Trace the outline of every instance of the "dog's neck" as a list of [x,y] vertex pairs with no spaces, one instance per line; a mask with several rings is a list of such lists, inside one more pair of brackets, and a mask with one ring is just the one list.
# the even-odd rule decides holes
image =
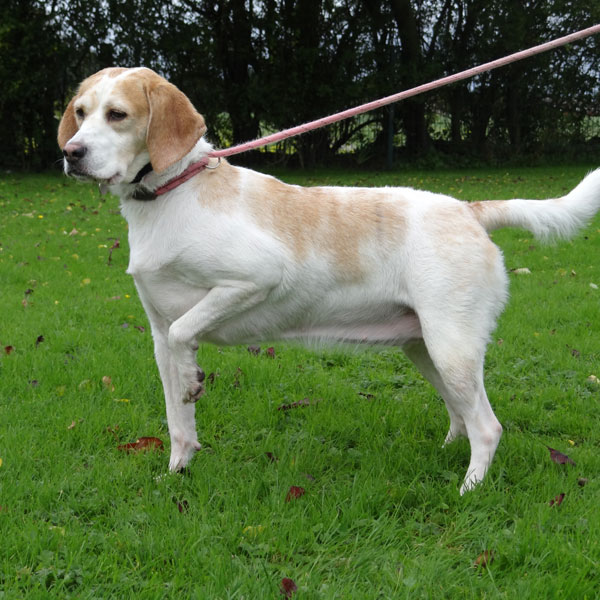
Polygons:
[[[148,153],[140,155],[136,161],[140,166],[130,182],[123,182],[105,187],[107,190],[123,199],[130,199],[142,201],[154,200],[157,196],[156,191],[161,191],[170,186],[171,182],[175,182],[173,187],[186,180],[186,171],[192,166],[198,164],[200,168],[191,171],[188,178],[203,170],[202,165],[207,166],[214,160],[208,157],[209,153],[213,150],[213,146],[201,137],[192,150],[181,159],[160,173],[153,171]],[[102,192],[106,190],[101,187]],[[218,164],[215,158],[214,163]]]

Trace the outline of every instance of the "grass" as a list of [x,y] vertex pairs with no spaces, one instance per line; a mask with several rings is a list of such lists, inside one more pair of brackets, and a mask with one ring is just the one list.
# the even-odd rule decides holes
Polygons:
[[[461,499],[457,491],[468,462],[468,444],[462,439],[443,451],[440,447],[447,428],[447,415],[437,396],[397,351],[344,353],[338,350],[308,351],[278,343],[254,356],[244,348],[201,347],[200,364],[215,377],[198,404],[198,426],[204,450],[198,453],[185,476],[167,474],[168,438],[162,395],[147,322],[127,269],[127,229],[114,198],[100,198],[96,189],[52,175],[3,175],[0,181],[0,265],[2,309],[0,333],[0,598],[279,598],[282,577],[294,579],[297,598],[596,598],[600,576],[600,477],[600,386],[587,379],[600,373],[599,332],[600,284],[600,219],[570,242],[543,247],[522,230],[499,231],[492,236],[505,252],[507,268],[529,267],[531,275],[511,275],[511,301],[500,322],[486,362],[487,390],[505,432],[485,483]],[[295,184],[406,185],[446,192],[464,199],[555,196],[575,186],[587,168],[382,173],[342,172],[276,173]],[[150,435],[165,440],[166,452],[124,453],[116,446]],[[577,466],[554,464],[545,445],[569,454]],[[485,568],[474,568],[474,562],[487,549],[495,559]],[[304,487],[304,495],[285,502],[290,486]],[[549,501],[564,492],[562,505],[549,507]],[[308,398],[309,405],[277,410]]]

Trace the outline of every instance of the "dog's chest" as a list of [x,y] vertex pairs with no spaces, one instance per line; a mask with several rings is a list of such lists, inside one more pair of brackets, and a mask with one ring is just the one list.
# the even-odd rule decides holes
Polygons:
[[202,299],[211,285],[211,276],[213,269],[204,258],[207,254],[205,246],[210,243],[202,225],[194,222],[193,218],[183,219],[181,211],[170,210],[166,203],[153,202],[149,203],[124,203],[121,210],[129,225],[128,239],[130,248],[130,254],[127,272],[132,275],[144,303],[149,303],[164,317],[171,321],[175,320]]

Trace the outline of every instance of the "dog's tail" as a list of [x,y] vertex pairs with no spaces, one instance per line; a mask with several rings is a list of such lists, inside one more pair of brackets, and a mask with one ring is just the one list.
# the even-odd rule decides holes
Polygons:
[[517,227],[527,229],[540,239],[561,238],[569,238],[588,223],[600,209],[600,168],[588,174],[570,193],[563,197],[546,200],[515,200],[474,202],[469,205],[477,219],[487,231],[503,227]]

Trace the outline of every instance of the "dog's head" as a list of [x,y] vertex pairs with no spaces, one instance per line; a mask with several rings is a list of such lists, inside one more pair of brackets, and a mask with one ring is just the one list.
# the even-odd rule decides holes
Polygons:
[[65,173],[83,179],[92,179],[111,184],[131,181],[149,161],[156,172],[160,173],[181,159],[189,152],[206,131],[204,120],[184,94],[150,69],[142,68],[109,68],[98,72],[83,81],[73,99],[69,103],[58,127],[58,143],[63,152]]

